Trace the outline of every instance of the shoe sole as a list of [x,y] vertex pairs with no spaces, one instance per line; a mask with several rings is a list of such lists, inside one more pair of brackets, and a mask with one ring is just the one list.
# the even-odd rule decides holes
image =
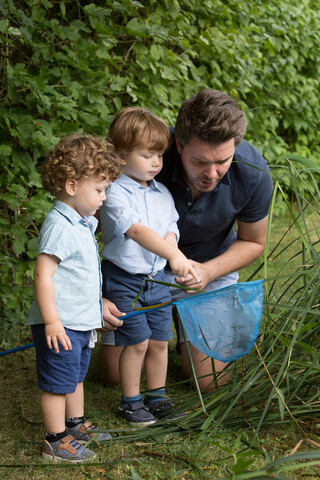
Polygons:
[[46,461],[50,461],[52,463],[59,463],[63,462],[72,463],[82,463],[94,460],[95,459],[97,455],[95,454],[90,457],[86,459],[73,460],[66,458],[62,458],[57,456],[53,456],[49,454],[42,452],[42,459]]
[[130,426],[139,427],[145,427],[153,424],[156,423],[157,419],[155,418],[154,420],[146,421],[137,422],[131,421],[127,418],[126,417],[121,415],[121,411],[119,414],[119,416],[122,418],[127,421],[127,422]]
[[127,421],[130,426],[141,428],[146,427],[155,423],[156,423],[156,420],[154,420],[147,422],[130,422],[128,419]]

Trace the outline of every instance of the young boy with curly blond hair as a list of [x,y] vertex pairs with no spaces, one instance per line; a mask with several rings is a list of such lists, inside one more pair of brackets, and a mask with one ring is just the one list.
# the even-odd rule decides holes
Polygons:
[[120,163],[111,145],[95,136],[75,134],[61,139],[45,161],[42,177],[44,188],[56,197],[53,208],[44,220],[38,241],[38,255],[34,274],[35,286],[35,300],[32,305],[28,320],[31,326],[36,350],[38,385],[41,391],[41,409],[46,435],[42,450],[43,458],[57,461],[81,462],[96,457],[95,453],[82,445],[93,437],[98,442],[111,439],[110,434],[97,432],[97,428],[84,419],[83,382],[89,366],[91,351],[96,335],[95,329],[102,327],[101,274],[97,244],[94,235],[97,221],[94,215],[104,202],[107,185],[120,176]]

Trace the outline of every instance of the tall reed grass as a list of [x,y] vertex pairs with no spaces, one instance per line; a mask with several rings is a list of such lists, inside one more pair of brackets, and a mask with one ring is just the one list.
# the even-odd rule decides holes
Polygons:
[[[253,445],[262,427],[269,425],[292,423],[303,438],[307,438],[318,449],[318,428],[320,421],[320,265],[319,257],[320,231],[319,185],[320,167],[311,161],[296,155],[289,155],[273,168],[274,191],[270,209],[265,252],[261,262],[246,280],[264,278],[264,310],[258,338],[254,347],[245,357],[230,364],[217,376],[232,372],[232,382],[207,393],[196,392],[185,394],[181,399],[181,408],[189,412],[185,418],[177,423],[159,422],[154,427],[138,432],[129,432],[124,435],[127,441],[141,440],[148,436],[156,438],[164,433],[205,432],[207,437],[214,438],[219,429],[228,428],[234,430],[246,428],[252,432],[251,441]],[[273,240],[273,227],[279,204],[286,207],[288,222],[286,231],[275,244]],[[319,463],[320,453],[309,452],[312,458]],[[284,463],[279,459],[275,467]],[[306,454],[299,459],[311,458]],[[231,478],[251,478],[240,476]],[[267,478],[257,476],[252,478]]]

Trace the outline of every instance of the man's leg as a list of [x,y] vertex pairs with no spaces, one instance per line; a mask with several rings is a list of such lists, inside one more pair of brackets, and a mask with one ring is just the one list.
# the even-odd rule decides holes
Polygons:
[[[202,392],[203,392],[215,389],[214,376],[212,366],[212,359],[201,352],[188,342],[189,347],[195,371],[199,386]],[[186,344],[184,342],[180,344],[181,365],[183,373],[186,378],[193,378],[193,376],[187,352]],[[229,382],[230,377],[230,373],[220,374],[217,380],[218,385],[223,385]],[[227,364],[214,359],[214,367],[216,373],[220,372]]]
[[114,386],[120,384],[119,366],[119,361],[123,348],[122,346],[111,345],[101,344],[100,347],[99,365],[100,367],[100,379],[103,385],[108,386]]
[[[212,367],[212,361],[214,361],[214,368],[216,373],[221,372],[227,364],[224,363],[215,359],[212,359],[200,351],[188,342],[189,347],[193,363],[199,386],[202,391],[215,389],[215,384],[214,373]],[[193,378],[193,375],[188,356],[186,347],[180,326],[180,321],[176,310],[174,307],[173,312],[174,321],[178,336],[178,350],[180,354],[182,370],[186,378]],[[214,291],[227,286],[237,283],[239,277],[236,271],[207,285],[206,291]],[[182,290],[176,288],[171,291],[173,299],[181,299],[190,296]],[[226,372],[218,376],[217,381],[217,385],[225,385],[230,379],[230,373]],[[174,276],[171,277],[171,282],[174,282]],[[199,378],[203,376],[205,378]]]

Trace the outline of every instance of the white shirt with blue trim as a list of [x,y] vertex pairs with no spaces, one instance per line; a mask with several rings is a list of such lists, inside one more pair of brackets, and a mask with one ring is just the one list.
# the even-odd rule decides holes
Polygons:
[[106,199],[100,210],[100,216],[102,232],[102,239],[105,245],[102,250],[102,258],[108,260],[129,273],[150,275],[162,270],[165,266],[167,261],[143,248],[138,243],[126,236],[126,233],[133,224],[140,223],[164,237],[167,232],[174,232],[178,242],[179,234],[177,223],[179,217],[174,205],[173,199],[168,189],[164,185],[152,179],[146,188],[123,173],[120,178],[108,186],[106,193]]

